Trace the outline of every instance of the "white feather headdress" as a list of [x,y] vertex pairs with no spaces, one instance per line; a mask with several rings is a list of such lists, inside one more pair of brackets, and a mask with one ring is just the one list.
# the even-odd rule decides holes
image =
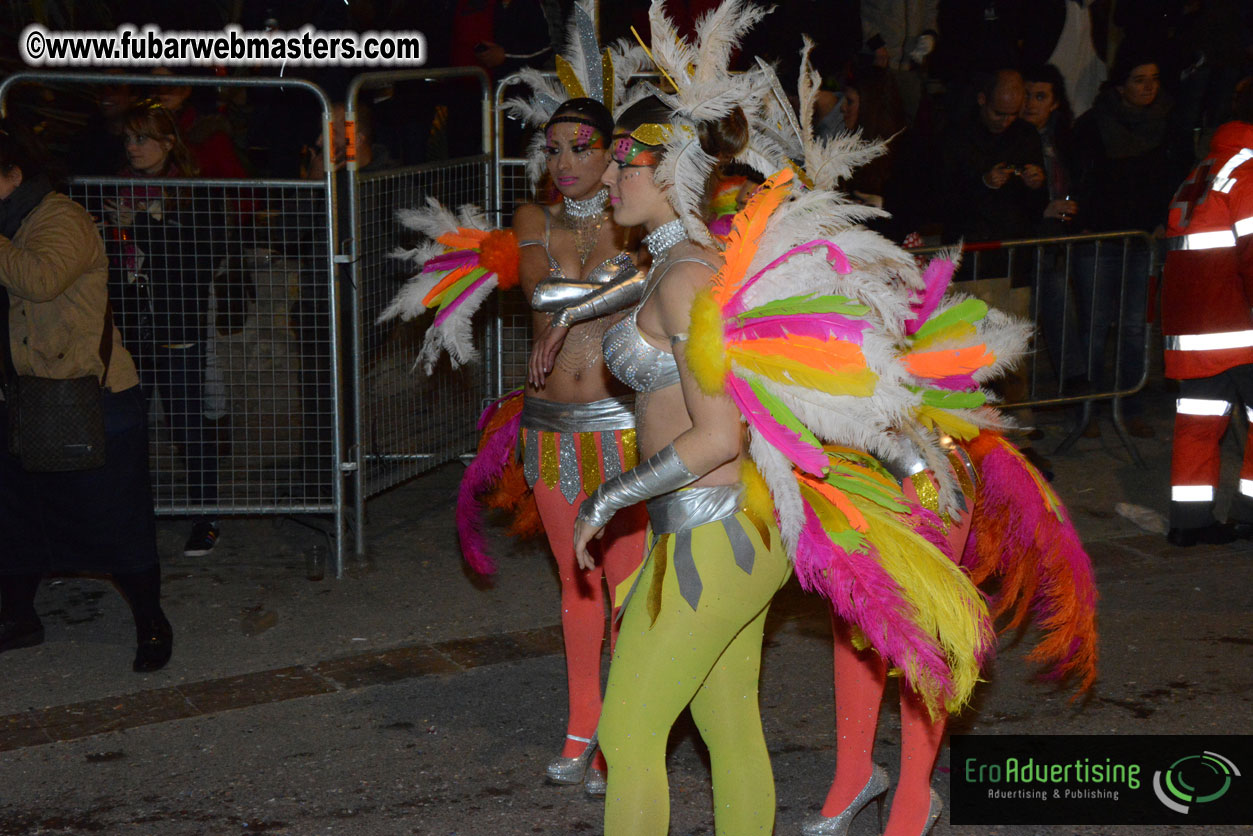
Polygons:
[[[576,0],[568,22],[566,44],[556,59],[556,75],[526,67],[506,80],[507,84],[520,84],[530,88],[530,95],[511,98],[504,102],[505,113],[533,128],[544,126],[563,102],[573,98],[591,98],[604,104],[612,114],[617,114],[633,100],[629,87],[632,76],[646,69],[648,57],[641,47],[622,39],[602,50],[597,39],[595,24],[597,0]],[[536,134],[526,150],[528,176],[534,184],[544,172],[544,135]]]
[[730,59],[745,33],[771,10],[745,0],[729,0],[697,21],[694,42],[685,41],[665,13],[664,0],[654,0],[649,11],[652,41],[651,60],[674,89],[670,91],[650,90],[672,111],[668,125],[646,125],[632,132],[632,137],[647,144],[663,146],[663,158],[655,173],[657,183],[670,188],[670,202],[682,220],[690,238],[706,245],[715,245],[704,219],[705,185],[716,160],[701,148],[696,128],[701,122],[717,121],[731,114],[737,107],[744,111],[750,126],[750,144],[734,158],[766,175],[780,168],[787,154],[766,132],[757,129],[762,103],[770,91],[768,78],[759,69],[737,74],[729,70]]

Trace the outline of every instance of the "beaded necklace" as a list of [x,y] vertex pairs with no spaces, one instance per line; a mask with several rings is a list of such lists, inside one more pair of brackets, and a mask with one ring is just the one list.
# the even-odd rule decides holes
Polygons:
[[601,229],[607,216],[608,194],[607,188],[603,188],[591,197],[580,201],[563,196],[563,209],[557,218],[558,225],[573,232],[577,250],[581,264],[585,263],[598,242]]

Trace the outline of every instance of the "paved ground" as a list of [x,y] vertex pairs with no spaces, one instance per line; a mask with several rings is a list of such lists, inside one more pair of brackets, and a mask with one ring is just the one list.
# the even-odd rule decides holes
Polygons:
[[[563,733],[564,688],[554,573],[541,548],[497,539],[502,572],[493,586],[474,582],[459,565],[451,517],[459,465],[450,465],[371,501],[368,560],[342,581],[305,579],[305,554],[321,536],[291,521],[227,520],[219,550],[209,559],[181,558],[183,524],[161,524],[168,610],[178,635],[170,668],[145,677],[129,672],[134,640],[123,603],[110,587],[89,579],[61,579],[43,587],[38,604],[49,634],[45,645],[0,656],[0,836],[47,834],[343,834],[350,836],[598,833],[602,807],[576,789],[548,786],[540,778]],[[1139,443],[1148,468],[1135,468],[1106,422],[1103,435],[1054,458],[1057,483],[1092,551],[1101,587],[1102,675],[1092,695],[1083,702],[1030,682],[1018,649],[1005,648],[958,730],[992,733],[1252,733],[1253,561],[1249,544],[1176,550],[1114,512],[1121,501],[1164,512],[1169,458],[1170,394],[1158,391],[1150,397],[1158,440]],[[762,706],[778,784],[778,833],[793,835],[824,794],[834,766],[829,631],[824,607],[792,584],[773,606],[763,672]],[[681,725],[672,741],[673,834],[712,834],[708,770],[690,725]],[[1199,832],[1198,828],[953,827],[945,813],[934,832],[939,836]],[[894,773],[900,720],[890,698],[883,712],[876,759]],[[1039,416],[1049,448],[1065,435],[1054,414]],[[852,836],[877,833],[872,812],[855,821]],[[949,781],[945,754],[934,785],[947,799]],[[1253,826],[1205,829],[1206,834],[1253,833]]]

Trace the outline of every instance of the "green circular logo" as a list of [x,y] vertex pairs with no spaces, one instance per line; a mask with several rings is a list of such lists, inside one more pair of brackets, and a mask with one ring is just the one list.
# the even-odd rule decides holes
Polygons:
[[1154,773],[1153,787],[1159,801],[1168,808],[1183,814],[1189,814],[1190,805],[1212,802],[1224,796],[1231,787],[1233,777],[1241,777],[1241,773],[1231,760],[1214,752],[1205,751],[1202,755],[1190,755],[1177,759],[1166,771],[1159,770]]

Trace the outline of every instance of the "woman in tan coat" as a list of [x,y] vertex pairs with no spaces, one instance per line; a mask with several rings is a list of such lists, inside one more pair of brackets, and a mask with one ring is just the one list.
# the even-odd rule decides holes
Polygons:
[[[170,660],[173,633],[160,605],[160,580],[148,465],[146,409],[133,362],[113,324],[107,300],[107,262],[102,241],[92,218],[80,205],[54,191],[38,155],[0,127],[0,371],[5,381],[6,401],[0,403],[0,557],[0,652],[37,645],[44,641],[44,629],[34,606],[37,588],[44,573],[67,571],[108,573],[131,605],[139,641],[132,668],[138,672],[158,670]],[[7,401],[17,374],[64,380],[95,374],[101,378],[107,458],[102,467],[64,472],[30,472],[9,449],[9,411]]]

